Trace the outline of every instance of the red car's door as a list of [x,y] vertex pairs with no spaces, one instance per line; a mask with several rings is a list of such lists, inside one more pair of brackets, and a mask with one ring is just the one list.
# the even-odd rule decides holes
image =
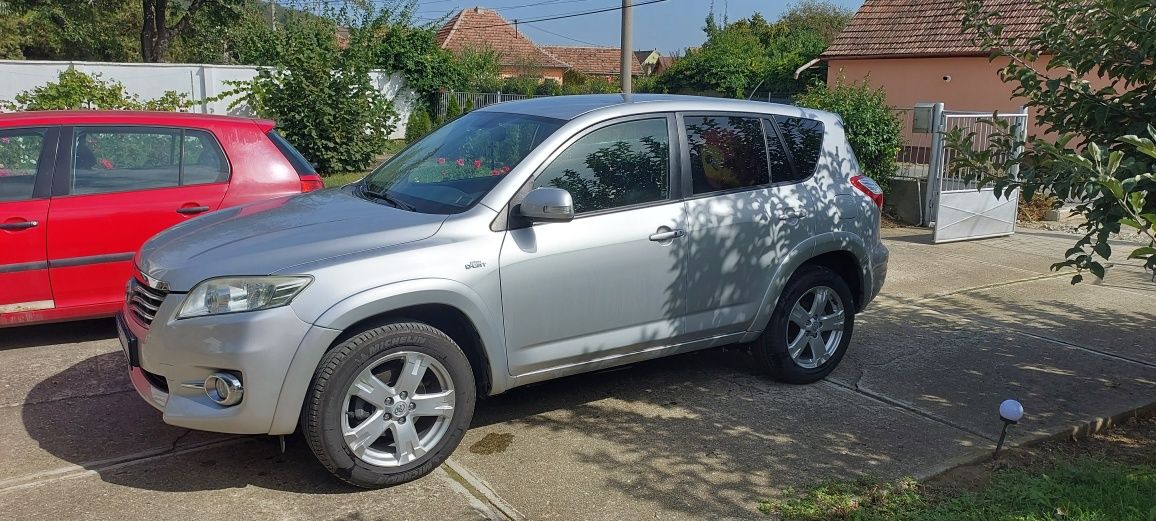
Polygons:
[[50,285],[46,251],[46,227],[50,201],[49,196],[51,177],[59,128],[35,128],[0,129],[0,325],[24,321],[18,314],[54,308]]
[[63,129],[61,141],[68,146],[67,168],[57,168],[49,219],[47,248],[52,289],[58,307],[84,307],[86,312],[113,312],[123,299],[125,283],[131,276],[133,255],[148,238],[166,228],[198,215],[218,208],[229,186],[229,163],[219,144],[210,132],[203,130],[140,126],[79,126]]

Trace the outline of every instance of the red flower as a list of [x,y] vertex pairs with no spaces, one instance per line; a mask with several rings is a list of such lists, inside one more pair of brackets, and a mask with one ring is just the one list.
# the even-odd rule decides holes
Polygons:
[[0,177],[5,177],[9,175],[10,175],[10,171],[5,168],[0,168]]
[[504,166],[500,168],[503,173],[507,173],[511,171],[511,168],[508,166]]
[[9,144],[10,142],[10,138],[8,137],[2,137],[0,140],[3,144]]
[[482,166],[482,160],[478,159],[477,158],[474,162],[474,168],[476,169],[480,169]]
[[104,169],[108,170],[112,170],[114,167],[113,163],[108,159],[104,158],[100,160],[100,164],[102,165]]
[[437,159],[437,164],[441,165],[445,164],[446,160],[444,157],[440,157],[438,158]]
[[456,160],[456,164],[460,167],[465,165],[465,160],[461,158],[460,158]]
[[503,173],[501,169],[493,169],[491,173],[492,176],[497,176],[502,174]]

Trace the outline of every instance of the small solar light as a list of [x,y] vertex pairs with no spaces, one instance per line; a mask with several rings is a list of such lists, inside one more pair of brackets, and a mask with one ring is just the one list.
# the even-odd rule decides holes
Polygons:
[[1023,416],[1024,410],[1022,405],[1017,400],[1009,399],[1004,401],[1000,404],[999,411],[1000,419],[1004,424],[992,459],[997,459],[1005,439],[1008,427],[1013,424],[1016,424]]

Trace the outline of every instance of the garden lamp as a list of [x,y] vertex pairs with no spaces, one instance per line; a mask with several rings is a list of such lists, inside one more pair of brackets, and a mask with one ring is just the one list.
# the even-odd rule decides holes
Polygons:
[[1000,404],[999,411],[1000,418],[1003,423],[1003,427],[992,459],[997,459],[1005,439],[1008,427],[1013,424],[1016,424],[1023,416],[1024,410],[1022,405],[1017,400],[1009,399],[1004,401]]

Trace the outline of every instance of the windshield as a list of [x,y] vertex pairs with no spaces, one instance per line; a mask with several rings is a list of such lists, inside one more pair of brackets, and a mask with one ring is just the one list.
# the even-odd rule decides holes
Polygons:
[[561,120],[527,115],[485,111],[470,113],[450,122],[411,145],[379,167],[363,181],[360,192],[363,197],[380,199],[389,204],[416,212],[449,214],[463,211],[471,207],[486,194],[531,151],[565,122]]

